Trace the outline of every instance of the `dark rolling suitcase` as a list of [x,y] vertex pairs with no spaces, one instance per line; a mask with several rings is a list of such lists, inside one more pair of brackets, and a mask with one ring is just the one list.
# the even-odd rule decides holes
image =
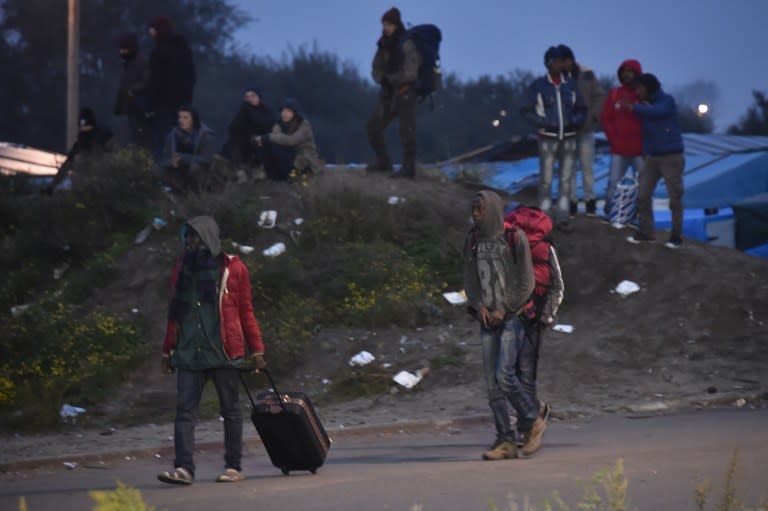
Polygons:
[[290,471],[307,470],[314,474],[323,465],[330,447],[331,441],[322,425],[308,396],[300,392],[279,393],[268,370],[262,370],[267,376],[274,392],[263,392],[258,394],[254,401],[241,373],[241,381],[252,404],[251,419],[263,443],[274,466],[280,469],[287,476]]

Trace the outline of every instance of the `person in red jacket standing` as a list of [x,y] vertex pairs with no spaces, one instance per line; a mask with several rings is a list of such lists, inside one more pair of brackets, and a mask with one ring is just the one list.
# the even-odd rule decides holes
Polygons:
[[617,74],[621,85],[610,90],[606,99],[601,116],[601,123],[611,148],[611,164],[604,211],[607,216],[610,212],[611,203],[617,184],[625,174],[630,165],[637,176],[641,171],[643,162],[642,157],[642,131],[641,120],[631,109],[626,107],[627,104],[634,104],[638,102],[638,97],[633,85],[634,80],[642,74],[641,64],[636,60],[629,59],[624,61],[618,69]]
[[204,387],[209,380],[213,380],[220,403],[220,413],[224,420],[225,470],[216,482],[237,482],[243,479],[241,472],[242,442],[242,414],[239,404],[239,367],[248,355],[258,370],[265,367],[263,342],[259,326],[253,311],[251,289],[248,270],[238,257],[224,253],[221,248],[218,225],[210,215],[191,218],[181,229],[185,252],[177,261],[173,271],[167,330],[162,350],[162,371],[168,375],[177,370],[177,407],[174,431],[175,455],[174,470],[159,472],[158,479],[163,482],[188,485],[194,481],[195,467],[193,458],[196,415]]

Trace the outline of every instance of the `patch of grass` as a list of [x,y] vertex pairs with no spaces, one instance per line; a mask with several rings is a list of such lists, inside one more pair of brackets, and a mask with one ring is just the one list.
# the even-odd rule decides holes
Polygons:
[[377,367],[365,366],[366,367],[344,368],[338,374],[333,377],[331,386],[328,393],[335,398],[350,399],[375,396],[385,394],[389,389],[392,384],[392,378],[393,374],[385,369]]
[[127,251],[130,246],[127,235],[115,235],[112,245],[105,250],[95,254],[85,262],[83,267],[72,272],[65,277],[66,283],[62,300],[77,304],[81,303],[90,297],[94,290],[106,286],[114,275],[115,264],[118,258]]
[[464,364],[464,356],[466,355],[466,351],[454,343],[451,343],[446,353],[433,358],[430,362],[432,368],[438,369],[442,367],[450,366],[455,367],[462,367]]

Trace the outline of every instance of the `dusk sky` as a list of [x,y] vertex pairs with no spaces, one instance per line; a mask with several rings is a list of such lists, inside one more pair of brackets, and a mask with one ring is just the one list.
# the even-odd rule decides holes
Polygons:
[[[355,64],[368,77],[383,12],[395,4],[400,9],[407,24],[434,23],[444,32],[441,53],[444,72],[455,72],[462,78],[473,78],[483,74],[504,74],[517,68],[543,73],[543,54],[548,46],[563,43],[571,47],[580,63],[592,68],[600,75],[613,74],[621,61],[627,58],[638,58],[646,71],[656,73],[665,89],[671,90],[699,79],[715,81],[721,93],[712,110],[718,132],[737,120],[752,102],[751,89],[768,90],[765,32],[768,19],[768,0],[548,0],[544,2],[501,0],[404,0],[394,3],[390,0],[292,0],[288,2],[253,0],[232,0],[257,20],[236,34],[236,39],[253,53],[280,59],[289,48],[317,42],[319,47]],[[709,97],[696,101],[713,102]]]

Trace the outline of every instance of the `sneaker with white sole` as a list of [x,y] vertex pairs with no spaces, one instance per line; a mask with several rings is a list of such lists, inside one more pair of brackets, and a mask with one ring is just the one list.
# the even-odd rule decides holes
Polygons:
[[160,472],[157,476],[159,481],[170,484],[183,485],[189,485],[193,483],[194,479],[193,475],[186,469],[182,467],[178,467],[171,471],[166,471]]
[[626,241],[633,244],[649,243],[655,241],[655,237],[646,235],[640,232],[638,232],[626,238]]
[[671,249],[674,249],[681,248],[683,244],[683,241],[681,237],[677,236],[671,236],[667,242],[666,241],[665,246]]

